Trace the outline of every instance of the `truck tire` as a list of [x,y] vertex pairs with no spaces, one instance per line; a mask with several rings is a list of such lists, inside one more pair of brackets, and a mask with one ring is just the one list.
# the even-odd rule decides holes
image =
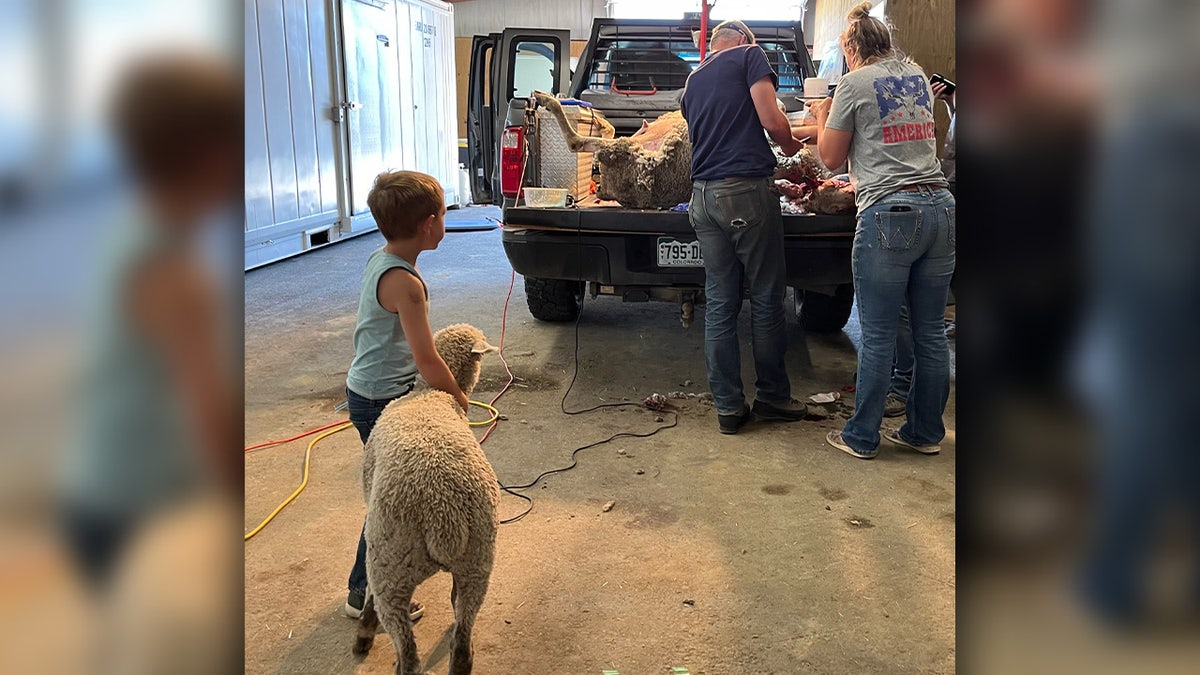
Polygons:
[[819,333],[840,331],[848,321],[854,304],[854,289],[852,284],[845,284],[837,287],[835,294],[831,296],[813,291],[794,290],[798,306],[797,313],[800,324],[805,330]]
[[525,277],[524,282],[528,307],[533,317],[542,321],[557,322],[574,321],[579,315],[584,282],[574,281]]

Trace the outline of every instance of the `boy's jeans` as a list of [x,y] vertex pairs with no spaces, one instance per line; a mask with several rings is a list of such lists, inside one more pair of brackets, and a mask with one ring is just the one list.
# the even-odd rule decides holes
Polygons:
[[[406,394],[386,399],[368,399],[346,388],[349,417],[358,432],[364,446],[379,417],[388,404]],[[348,591],[366,594],[367,580],[365,563],[366,549],[365,526],[360,534],[355,560],[348,581]]]
[[949,352],[944,330],[944,315],[949,283],[955,267],[955,200],[947,189],[921,186],[917,191],[900,191],[887,196],[859,214],[852,256],[854,279],[862,336],[856,390],[856,410],[841,432],[844,440],[859,453],[874,453],[880,440],[879,430],[891,376],[901,307],[907,302],[914,346],[915,365],[911,390],[907,400],[907,422],[900,430],[901,437],[916,444],[937,444],[945,435],[942,416],[949,394]]
[[694,182],[689,211],[690,221],[701,247],[706,275],[705,350],[709,383],[718,415],[741,415],[745,404],[741,375],[741,364],[737,325],[743,298],[743,279],[750,290],[753,353],[756,373],[756,400],[776,404],[789,402],[791,391],[784,363],[787,347],[785,315],[783,305],[786,281],[782,218],[777,197],[770,192],[770,178],[731,178]]

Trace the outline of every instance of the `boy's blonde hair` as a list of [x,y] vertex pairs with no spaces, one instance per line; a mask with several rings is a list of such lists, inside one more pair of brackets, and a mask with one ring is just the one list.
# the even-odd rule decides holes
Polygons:
[[440,215],[444,206],[444,194],[440,183],[431,175],[414,171],[394,171],[379,174],[367,198],[368,206],[381,232],[388,241],[411,238],[417,234],[419,224],[431,215]]

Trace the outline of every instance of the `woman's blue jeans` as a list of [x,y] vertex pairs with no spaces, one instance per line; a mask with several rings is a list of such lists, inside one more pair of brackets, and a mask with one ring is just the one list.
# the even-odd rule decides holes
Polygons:
[[880,439],[879,431],[890,382],[902,305],[908,305],[915,360],[911,389],[907,401],[907,419],[899,433],[905,440],[919,444],[937,444],[946,435],[942,417],[949,394],[949,351],[944,329],[944,316],[949,284],[955,268],[955,199],[946,188],[920,186],[914,191],[899,191],[886,196],[859,214],[853,247],[852,262],[862,339],[859,352],[855,412],[842,431],[843,440],[860,453],[875,453]]
[[741,414],[745,405],[737,324],[743,300],[743,284],[750,291],[752,340],[756,377],[756,399],[771,404],[785,403],[791,399],[790,383],[785,368],[787,344],[784,302],[786,281],[782,217],[776,195],[770,191],[770,178],[732,178],[694,182],[689,210],[690,221],[701,247],[706,275],[705,294],[705,350],[708,378],[717,413],[724,415]]

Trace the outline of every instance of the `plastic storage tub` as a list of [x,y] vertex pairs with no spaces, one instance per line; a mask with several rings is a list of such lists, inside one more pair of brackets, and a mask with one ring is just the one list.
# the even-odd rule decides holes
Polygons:
[[526,205],[530,207],[540,208],[565,207],[569,190],[562,188],[541,188],[527,187],[523,189]]

